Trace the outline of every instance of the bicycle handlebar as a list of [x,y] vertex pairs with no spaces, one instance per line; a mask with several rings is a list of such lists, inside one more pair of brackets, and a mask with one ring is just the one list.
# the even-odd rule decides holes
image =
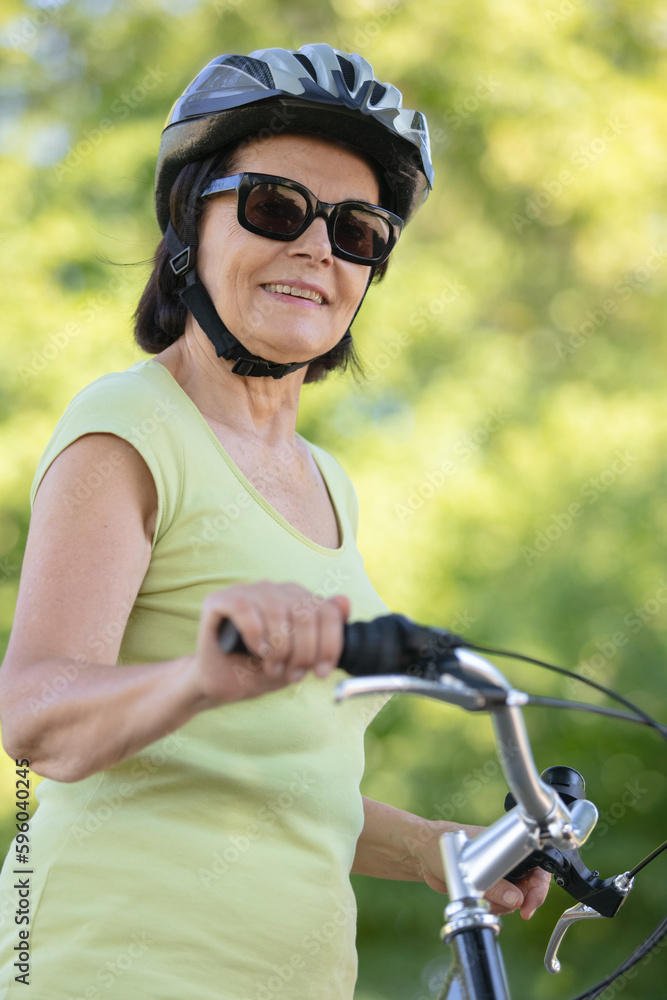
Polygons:
[[[447,630],[421,626],[402,615],[386,615],[367,622],[345,623],[343,651],[338,666],[353,676],[370,676],[378,674],[408,674],[434,680],[443,672],[441,668],[449,660],[454,667],[453,652],[464,640]],[[250,654],[239,631],[231,620],[225,618],[221,623],[218,634],[220,650],[228,654]]]
[[[568,768],[548,769],[559,773],[552,782],[547,771],[541,777],[537,770],[520,709],[529,696],[514,690],[496,666],[464,647],[464,640],[448,630],[421,626],[400,615],[386,615],[370,621],[344,625],[344,647],[338,666],[354,678],[340,682],[336,689],[336,700],[374,693],[411,693],[432,697],[472,711],[488,711],[492,718],[500,762],[511,793],[506,800],[507,814],[471,841],[460,831],[444,835],[441,843],[450,899],[444,933],[447,938],[486,921],[490,926],[496,920],[468,906],[502,876],[517,880],[537,866],[553,873],[557,882],[579,903],[563,914],[551,937],[544,962],[550,973],[561,969],[555,954],[567,928],[575,920],[597,916],[613,916],[622,905],[633,883],[626,873],[602,880],[582,863],[577,850],[591,833],[599,817],[595,805],[585,799],[582,776]],[[219,627],[219,646],[224,653],[250,655],[234,623],[226,619]],[[572,780],[575,794],[563,794],[562,771],[570,771],[582,781]]]
[[[535,765],[519,707],[522,702],[521,693],[515,692],[497,668],[470,651],[462,649],[463,639],[447,630],[422,626],[401,615],[387,615],[369,621],[344,625],[344,648],[338,667],[362,680],[341,683],[337,690],[337,699],[388,690],[416,693],[438,698],[471,710],[491,710],[503,768],[509,787],[525,813],[544,831],[555,821],[553,836],[563,849],[573,848],[571,818],[557,794],[541,780]],[[219,627],[219,646],[224,653],[249,653],[237,629],[230,620],[224,620]],[[400,680],[385,675],[402,674]]]

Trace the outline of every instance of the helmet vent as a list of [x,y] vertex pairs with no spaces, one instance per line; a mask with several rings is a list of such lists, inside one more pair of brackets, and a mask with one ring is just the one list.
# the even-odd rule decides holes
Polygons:
[[300,52],[294,52],[294,56],[304,67],[313,80],[316,81],[317,77],[316,71],[310,59],[304,54]]
[[353,64],[339,54],[336,55],[341,69],[344,81],[349,91],[353,91],[355,80],[355,73]]
[[279,48],[258,49],[248,54],[223,54],[204,67],[173,105],[163,131],[156,172],[155,197],[158,220],[164,234],[170,219],[170,194],[182,166],[204,160],[226,147],[238,146],[249,136],[261,134],[286,103],[289,108],[290,128],[299,133],[310,134],[342,142],[377,161],[385,206],[407,221],[429,193],[434,181],[427,122],[423,115],[403,106],[399,89],[376,78],[372,67],[360,54],[342,52],[322,42],[295,50]]
[[369,101],[370,105],[376,105],[384,96],[386,92],[386,87],[378,82],[376,81],[373,88]]
[[236,55],[230,55],[225,59],[225,63],[234,67],[248,74],[269,89],[273,89],[275,85],[273,77],[266,63],[252,57]]

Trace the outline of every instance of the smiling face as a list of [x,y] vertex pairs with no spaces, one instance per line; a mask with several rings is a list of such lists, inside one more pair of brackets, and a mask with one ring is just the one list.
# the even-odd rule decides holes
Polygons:
[[[324,218],[317,218],[295,241],[281,242],[248,232],[237,221],[237,193],[228,192],[208,198],[200,226],[197,270],[222,320],[250,352],[276,362],[308,360],[333,348],[347,330],[369,281],[371,268],[333,257]],[[349,200],[378,204],[379,188],[375,172],[365,159],[337,143],[305,135],[276,135],[241,147],[234,156],[233,171],[271,174],[299,182],[311,190],[321,202],[332,203]]]

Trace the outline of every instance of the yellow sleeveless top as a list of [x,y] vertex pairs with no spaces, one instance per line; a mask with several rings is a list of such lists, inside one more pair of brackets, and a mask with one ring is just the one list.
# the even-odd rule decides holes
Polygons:
[[[206,711],[122,763],[72,784],[44,778],[37,790],[38,807],[30,825],[30,990],[15,979],[18,935],[14,843],[0,875],[0,997],[53,1000],[351,1000],[356,976],[356,906],[348,877],[364,816],[359,788],[363,767],[363,733],[382,701],[354,700],[335,705],[332,689],[345,675],[339,670],[324,682],[309,675],[302,683],[257,699]],[[366,575],[356,544],[357,503],[353,487],[336,459],[309,443],[332,500],[343,544],[335,550],[318,545],[290,525],[251,485],[225,451],[194,404],[163,365],[151,358],[97,380],[76,395],[60,420],[38,466],[30,501],[50,464],[65,447],[85,433],[108,432],[129,441],[145,459],[157,485],[158,513],[151,560],[123,636],[118,665],[173,659],[194,651],[202,601],[209,592],[238,582],[293,581],[323,597],[342,592],[351,598],[351,620],[366,620],[388,612]],[[111,461],[71,487],[73,505],[115,470]],[[89,636],[82,656],[95,660],[101,636]]]

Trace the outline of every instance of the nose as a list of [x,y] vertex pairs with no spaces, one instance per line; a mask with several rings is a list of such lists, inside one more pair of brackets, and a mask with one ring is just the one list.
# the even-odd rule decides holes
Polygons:
[[333,262],[332,248],[325,219],[317,216],[311,223],[305,231],[295,240],[287,244],[289,254],[296,256],[307,256],[315,261],[329,264]]

